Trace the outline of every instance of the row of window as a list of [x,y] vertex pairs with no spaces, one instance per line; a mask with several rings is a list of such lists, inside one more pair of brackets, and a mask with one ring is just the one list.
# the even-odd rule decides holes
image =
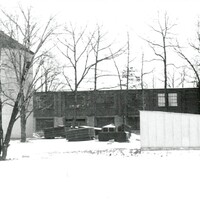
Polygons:
[[[51,100],[45,96],[43,97],[40,96],[36,97],[36,104],[38,108],[41,108],[47,106],[48,103],[48,108],[50,105],[51,109],[53,105],[52,102],[49,102],[53,99],[51,97]],[[174,107],[178,106],[177,93],[168,93],[168,104],[170,107]],[[158,96],[158,107],[164,107],[166,106],[165,97],[165,93],[159,93]],[[110,97],[106,99],[108,100],[103,102],[102,100],[102,103],[107,104],[105,103],[110,103],[110,105],[113,105],[114,103],[114,97]],[[70,108],[74,108],[74,104],[70,104],[69,107]],[[85,106],[89,106],[89,105],[88,101],[86,104],[82,104]],[[81,104],[79,104],[78,103],[77,108],[80,108],[81,106]],[[135,106],[135,101],[137,100],[133,100],[134,104]],[[97,103],[99,103],[98,100]],[[109,100],[111,101],[108,101]]]
[[[177,93],[168,93],[168,104],[170,107],[174,107],[178,106],[177,97]],[[164,93],[160,93],[159,95],[158,93],[158,107],[165,107],[165,95]]]

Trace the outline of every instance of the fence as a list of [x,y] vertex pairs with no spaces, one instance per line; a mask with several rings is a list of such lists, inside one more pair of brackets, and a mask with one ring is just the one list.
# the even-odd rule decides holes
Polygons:
[[162,149],[200,149],[200,115],[194,114],[172,113],[167,112],[149,111],[140,111],[140,123],[141,145],[141,149],[145,150]]

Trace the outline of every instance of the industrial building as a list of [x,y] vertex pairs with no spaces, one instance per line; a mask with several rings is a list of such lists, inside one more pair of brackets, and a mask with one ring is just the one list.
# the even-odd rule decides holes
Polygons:
[[188,113],[199,114],[199,92],[198,88],[177,88],[175,89],[167,89],[168,99],[168,106],[166,109],[165,100],[165,94],[164,89],[124,90],[112,90],[90,91],[78,91],[77,102],[75,105],[74,92],[36,92],[34,96],[34,108],[33,125],[36,132],[48,127],[56,127],[61,125],[70,126],[73,120],[74,115],[74,111],[76,111],[76,125],[84,125],[101,127],[108,124],[112,123],[117,126],[124,123],[132,127],[133,130],[140,130],[140,121],[139,110],[157,111],[163,111],[181,113]]

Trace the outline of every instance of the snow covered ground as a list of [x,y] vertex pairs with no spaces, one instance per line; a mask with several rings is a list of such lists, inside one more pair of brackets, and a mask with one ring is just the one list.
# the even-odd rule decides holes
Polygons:
[[26,143],[20,143],[18,140],[12,141],[8,151],[8,160],[0,163],[0,199],[5,200],[12,200],[16,199],[25,200],[83,200],[119,200],[117,199],[132,200],[150,199],[157,200],[174,199],[178,200],[187,199],[200,199],[199,187],[200,173],[200,151],[196,150],[184,151],[159,151],[143,152],[135,155],[136,149],[140,148],[139,136],[133,135],[129,143],[105,142],[100,142],[96,140],[80,142],[69,142],[64,139],[56,139],[52,140],[40,139],[34,139],[30,140]]

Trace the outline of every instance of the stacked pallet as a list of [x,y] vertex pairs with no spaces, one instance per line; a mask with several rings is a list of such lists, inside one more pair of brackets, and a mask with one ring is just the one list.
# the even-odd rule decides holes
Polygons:
[[65,134],[66,130],[66,127],[62,126],[58,126],[60,127],[45,128],[44,131],[44,137],[47,139],[54,139],[56,137],[64,137],[65,139],[66,135],[66,132]]
[[90,140],[94,139],[95,135],[95,131],[94,128],[78,128],[76,129],[71,129],[66,131],[66,139],[69,141],[81,141]]

